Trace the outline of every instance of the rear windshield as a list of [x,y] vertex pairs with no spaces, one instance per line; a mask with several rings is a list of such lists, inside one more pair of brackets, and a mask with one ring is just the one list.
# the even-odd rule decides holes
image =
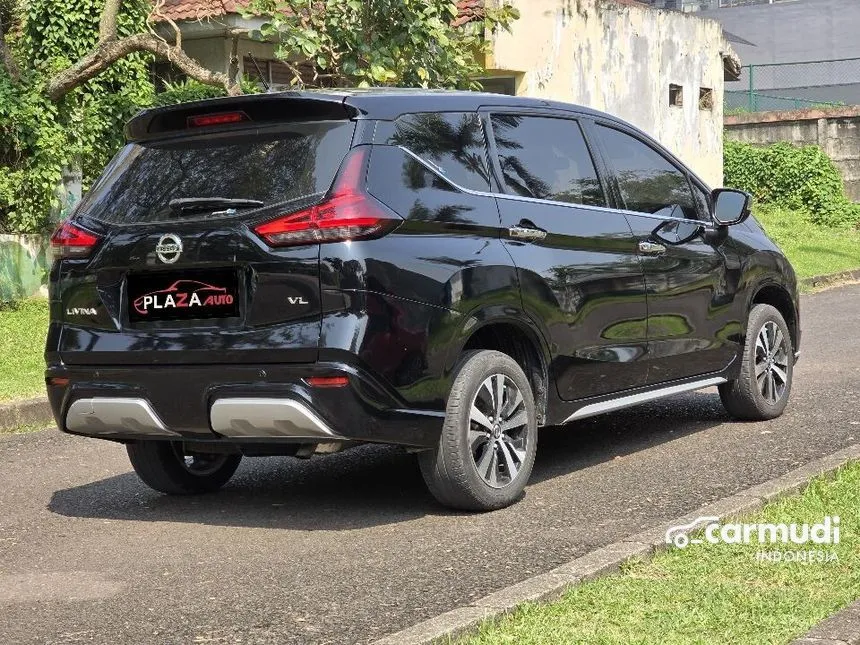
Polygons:
[[[177,141],[128,145],[120,151],[82,202],[79,213],[105,223],[119,225],[207,219],[248,214],[260,209],[324,192],[329,188],[339,166],[351,144],[354,124],[348,121],[299,122],[264,134],[258,132],[188,138]],[[222,200],[243,200],[220,204]]]

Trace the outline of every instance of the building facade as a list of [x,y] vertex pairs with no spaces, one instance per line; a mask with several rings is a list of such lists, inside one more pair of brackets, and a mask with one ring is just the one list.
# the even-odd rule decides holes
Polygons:
[[610,112],[645,130],[677,155],[712,186],[722,185],[723,95],[726,78],[734,78],[739,62],[717,22],[689,14],[658,11],[636,2],[619,3],[581,0],[575,4],[552,0],[514,0],[522,15],[511,32],[496,35],[489,67],[496,78],[507,78],[518,94],[566,101]]
[[[485,62],[487,77],[480,79],[487,91],[538,97],[574,103],[610,112],[645,130],[681,158],[707,182],[715,187],[722,184],[723,96],[726,78],[736,78],[741,65],[717,22],[685,13],[658,11],[633,0],[511,0],[521,13],[511,32],[493,36],[492,51]],[[288,70],[274,58],[274,46],[243,37],[236,41],[236,30],[259,26],[239,15],[232,0],[171,0],[164,6],[183,31],[183,49],[213,70],[226,71],[234,53],[238,59],[240,73],[253,78],[262,76],[273,89],[284,88],[290,77]],[[460,0],[461,16],[479,16],[483,1]]]

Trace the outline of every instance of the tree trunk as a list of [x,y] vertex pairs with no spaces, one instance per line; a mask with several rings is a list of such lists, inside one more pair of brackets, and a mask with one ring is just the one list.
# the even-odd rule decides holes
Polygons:
[[143,51],[149,52],[161,59],[169,61],[188,76],[204,84],[224,87],[230,96],[234,96],[242,93],[240,85],[226,73],[210,71],[184,52],[181,47],[181,35],[174,23],[174,27],[177,31],[177,44],[172,45],[152,33],[142,33],[122,38],[117,38],[117,19],[123,0],[105,0],[99,27],[99,40],[96,48],[70,67],[58,73],[49,80],[47,87],[47,95],[53,100],[59,100],[66,94],[99,74],[117,61],[134,52]]
[[180,48],[170,45],[152,34],[137,34],[122,39],[105,41],[99,44],[96,49],[85,56],[75,64],[52,77],[47,86],[47,94],[53,100],[58,100],[74,88],[93,78],[106,69],[116,61],[137,51],[147,51],[162,59],[169,61],[188,76],[205,84],[225,87],[230,95],[242,94],[240,87],[225,74],[209,70],[190,57]]
[[5,26],[0,22],[0,64],[6,71],[10,77],[16,82],[20,79],[20,71],[17,64],[8,48],[8,47],[5,41]]

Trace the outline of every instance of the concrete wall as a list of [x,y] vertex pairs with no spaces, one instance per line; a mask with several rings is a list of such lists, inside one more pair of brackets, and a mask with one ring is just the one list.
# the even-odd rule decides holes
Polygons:
[[842,174],[849,198],[860,203],[860,107],[806,110],[785,112],[764,112],[727,117],[725,121],[726,136],[731,139],[756,144],[766,145],[781,141],[787,141],[797,145],[819,145],[834,162]]
[[0,239],[0,303],[12,301],[40,294],[46,295],[45,286],[50,265],[49,254],[49,240],[48,236],[32,235],[9,235],[1,234]]
[[[691,15],[593,0],[513,0],[522,16],[514,25],[512,33],[495,36],[494,50],[489,63],[496,74],[503,70],[519,74],[518,94],[566,101],[610,112],[642,128],[675,153],[713,187],[722,183],[722,137],[724,70],[722,54],[731,51],[718,23]],[[684,92],[683,108],[669,105],[669,84],[682,85]],[[699,109],[699,91],[702,86],[714,90],[713,108]]]

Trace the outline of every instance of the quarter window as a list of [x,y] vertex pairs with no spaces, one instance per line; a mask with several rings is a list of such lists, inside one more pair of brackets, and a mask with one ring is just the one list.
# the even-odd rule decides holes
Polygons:
[[628,210],[666,217],[683,217],[698,219],[696,204],[689,182],[685,174],[654,149],[628,134],[606,126],[598,126],[608,160],[614,170],[622,196]]
[[496,146],[504,183],[508,191],[522,196],[587,205],[606,206],[606,200],[593,162],[579,125],[576,121],[568,119],[507,114],[494,114],[491,119]]
[[404,147],[436,167],[442,176],[457,185],[468,189],[487,192],[490,187],[487,148],[481,121],[477,113],[418,113],[401,116],[394,124],[394,133],[389,140],[389,144]]

